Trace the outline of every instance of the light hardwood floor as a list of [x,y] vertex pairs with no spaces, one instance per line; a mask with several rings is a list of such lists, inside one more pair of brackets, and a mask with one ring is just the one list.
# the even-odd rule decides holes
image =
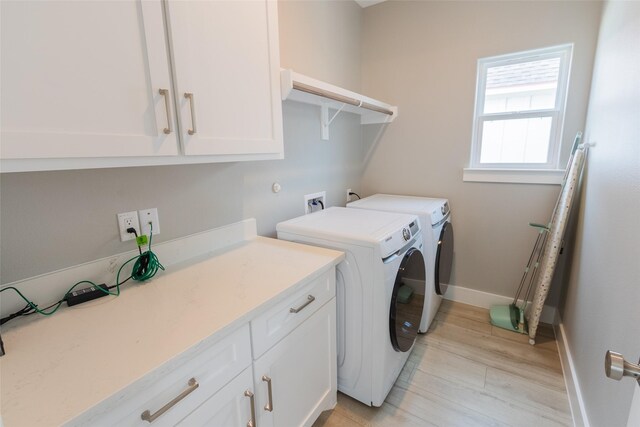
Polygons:
[[372,408],[338,392],[338,404],[334,410],[324,412],[313,427],[374,426],[505,426],[532,427],[573,425],[556,343],[551,327],[543,325],[539,329],[535,347],[528,344],[528,337],[491,326],[488,310],[444,300],[428,333],[420,335],[408,361],[382,407]]

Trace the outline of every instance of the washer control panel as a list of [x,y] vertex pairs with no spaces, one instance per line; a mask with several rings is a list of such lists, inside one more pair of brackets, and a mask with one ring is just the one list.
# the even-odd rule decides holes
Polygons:
[[393,232],[387,235],[381,242],[381,253],[383,259],[402,249],[408,242],[415,238],[419,241],[421,238],[421,231],[418,219],[414,215],[414,219],[400,227]]
[[409,224],[409,228],[412,236],[416,234],[420,231],[420,227],[418,221],[414,221]]

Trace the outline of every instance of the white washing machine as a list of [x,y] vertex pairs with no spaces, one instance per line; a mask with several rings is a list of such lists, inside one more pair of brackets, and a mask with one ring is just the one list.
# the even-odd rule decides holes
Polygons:
[[452,266],[454,243],[453,226],[451,222],[451,211],[447,199],[395,195],[378,194],[349,203],[346,207],[363,209],[414,214],[418,216],[423,234],[427,277],[427,295],[420,328],[421,333],[426,332],[436,314],[444,294],[450,281]]
[[381,406],[409,356],[417,335],[423,310],[426,280],[422,250],[423,242],[419,222],[416,216],[412,215],[332,207],[312,214],[279,223],[277,227],[278,238],[345,251],[346,259],[337,266],[337,316],[338,390],[370,406]]

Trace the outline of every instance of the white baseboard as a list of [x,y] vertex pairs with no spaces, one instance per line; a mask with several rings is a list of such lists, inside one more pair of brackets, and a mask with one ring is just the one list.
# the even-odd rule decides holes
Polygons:
[[566,337],[562,321],[560,319],[559,324],[554,327],[560,358],[572,415],[575,427],[591,427],[586,413],[584,401],[580,389],[577,374],[570,349]]
[[[449,285],[444,297],[446,299],[471,305],[488,309],[495,305],[506,305],[511,303],[513,299],[508,297],[476,290],[459,286]],[[554,307],[545,305],[541,315],[541,322],[554,325],[558,324],[558,310]]]

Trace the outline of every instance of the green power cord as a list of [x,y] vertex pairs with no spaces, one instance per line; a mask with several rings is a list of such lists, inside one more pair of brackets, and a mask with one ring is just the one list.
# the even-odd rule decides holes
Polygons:
[[[151,245],[153,233],[153,227],[150,223],[151,228],[148,246],[148,250],[127,260],[119,269],[116,276],[116,284],[109,287],[106,290],[91,281],[87,280],[80,281],[75,284],[65,293],[65,297],[59,301],[43,309],[39,309],[37,305],[24,296],[17,288],[11,286],[1,289],[0,292],[8,290],[14,290],[28,305],[16,314],[21,315],[26,315],[36,313],[46,316],[53,315],[60,307],[65,300],[67,295],[75,289],[78,285],[86,283],[91,285],[96,289],[109,295],[120,296],[120,286],[130,279],[138,281],[146,281],[154,277],[158,270],[166,270],[160,262],[156,254],[151,251]],[[124,267],[135,260],[131,275],[120,283],[120,275]],[[2,319],[3,323],[17,316],[11,315]],[[115,288],[115,292],[110,291]]]
[[[130,259],[123,264],[118,273],[117,283],[119,283],[119,275],[122,268],[130,262],[136,260],[133,267],[131,278],[137,281],[145,281],[150,279],[155,276],[155,275],[159,269],[164,270],[164,266],[160,263],[158,258],[151,250],[151,245],[153,234],[153,227],[150,223],[151,227],[148,246],[148,250],[141,254]],[[118,291],[119,293],[119,286]]]

